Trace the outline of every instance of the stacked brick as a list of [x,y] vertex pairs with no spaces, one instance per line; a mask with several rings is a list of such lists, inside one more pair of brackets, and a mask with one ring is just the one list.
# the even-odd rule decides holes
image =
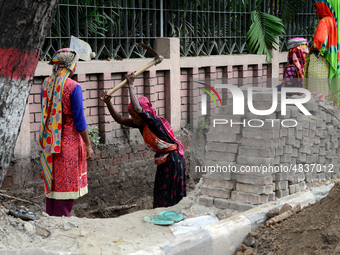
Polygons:
[[[337,133],[339,126],[340,110],[326,103],[322,106],[313,98],[303,106],[313,115],[305,115],[294,105],[288,105],[286,115],[281,115],[280,93],[279,92],[277,109],[272,113],[264,116],[255,115],[245,106],[245,115],[233,116],[233,104],[231,99],[226,106],[220,107],[218,115],[210,117],[212,122],[218,118],[229,121],[224,124],[211,125],[207,137],[206,166],[234,166],[231,171],[218,173],[216,168],[204,175],[199,203],[224,209],[221,205],[221,199],[227,199],[224,205],[233,203],[262,204],[303,190],[317,182],[327,179],[336,178],[340,175],[339,170],[339,138]],[[258,110],[266,110],[272,108],[272,91],[264,88],[253,89],[253,107]],[[245,102],[247,102],[247,93],[245,92]],[[231,120],[235,125],[231,126]]]

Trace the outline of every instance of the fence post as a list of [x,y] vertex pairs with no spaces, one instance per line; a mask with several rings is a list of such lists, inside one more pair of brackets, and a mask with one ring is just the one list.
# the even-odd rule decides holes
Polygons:
[[166,38],[157,38],[156,41],[157,46],[156,46],[158,54],[164,56],[165,60],[169,59],[169,67],[170,65],[169,75],[165,75],[165,85],[166,115],[168,120],[172,126],[174,132],[180,130],[181,116],[181,101],[180,92],[181,88],[180,79],[180,42],[178,38]]
[[274,79],[278,79],[279,77],[280,70],[279,65],[279,45],[277,45],[277,50],[274,49],[272,50],[273,56],[271,64],[272,66],[272,73],[271,78]]

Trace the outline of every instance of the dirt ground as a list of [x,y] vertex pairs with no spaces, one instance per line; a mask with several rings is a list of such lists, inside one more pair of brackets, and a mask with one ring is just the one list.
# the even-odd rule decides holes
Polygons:
[[285,254],[290,255],[310,255],[333,254],[340,254],[340,202],[340,182],[336,182],[334,186],[327,196],[312,205],[305,207],[299,212],[287,219],[270,227],[261,226],[256,232],[249,233],[245,243],[240,245],[240,250],[236,255],[263,255]]
[[[169,226],[159,226],[147,223],[142,220],[146,216],[152,216],[166,210],[172,210],[183,214],[187,218],[193,218],[204,215],[211,215],[221,219],[229,217],[238,213],[237,211],[225,210],[220,210],[216,208],[207,208],[196,203],[198,192],[199,183],[196,188],[189,193],[180,203],[172,207],[137,211],[114,218],[91,218],[71,216],[72,217],[52,217],[44,213],[44,198],[40,197],[33,200],[39,200],[33,205],[8,198],[0,197],[1,204],[0,209],[0,252],[4,250],[16,250],[30,248],[39,248],[48,251],[64,251],[77,253],[87,255],[102,255],[111,254],[118,255],[129,254],[166,241],[175,237]],[[40,219],[32,221],[24,221],[18,218],[8,215],[8,210],[12,210],[17,208],[22,208],[40,215]],[[22,193],[20,198],[27,199],[30,197]],[[82,209],[81,213],[85,213],[86,209]]]

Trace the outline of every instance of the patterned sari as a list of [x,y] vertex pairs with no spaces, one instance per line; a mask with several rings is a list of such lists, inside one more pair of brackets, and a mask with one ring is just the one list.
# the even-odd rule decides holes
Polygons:
[[[320,20],[314,35],[312,49],[314,48],[319,52],[317,58],[312,52],[308,55],[306,63],[306,69],[305,78],[309,79],[303,84],[310,92],[321,93],[325,96],[329,95],[339,90],[339,74],[340,44],[339,46],[340,38],[340,25],[338,21],[340,6],[340,1],[336,0],[315,0],[317,8],[317,13]],[[333,101],[335,105],[339,105],[339,93],[324,99]]]
[[85,144],[79,132],[87,128],[86,122],[83,113],[82,91],[80,85],[76,82],[68,78],[75,68],[76,56],[76,52],[68,48],[57,51],[49,64],[53,64],[53,73],[48,77],[44,81],[41,94],[42,118],[39,139],[42,150],[41,162],[44,182],[45,194],[47,198],[61,200],[76,199],[84,195],[88,192],[87,187],[87,168]]

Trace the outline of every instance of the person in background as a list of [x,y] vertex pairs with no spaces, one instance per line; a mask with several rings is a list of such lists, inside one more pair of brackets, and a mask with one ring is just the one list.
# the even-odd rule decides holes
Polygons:
[[339,49],[340,35],[340,23],[338,22],[340,7],[340,1],[336,0],[315,0],[314,5],[317,15],[320,20],[318,24],[314,35],[313,42],[306,60],[304,88],[308,89],[310,92],[322,94],[326,100],[332,100],[334,105],[339,105],[339,93],[335,93],[339,90],[339,65],[340,53]]
[[84,116],[83,103],[82,88],[77,82],[70,79],[75,71],[78,54],[74,49],[64,48],[57,51],[52,58],[49,64],[53,65],[53,73],[45,79],[42,86],[41,97],[42,120],[39,135],[39,141],[42,148],[41,162],[46,200],[46,212],[51,216],[69,216],[74,204],[74,200],[88,193],[87,182],[87,160],[91,159],[94,153],[92,149],[87,130],[87,124]]
[[145,97],[136,97],[133,84],[135,77],[133,73],[127,75],[127,82],[129,89],[131,102],[127,109],[132,119],[123,117],[114,109],[111,103],[111,96],[106,94],[106,92],[102,95],[102,99],[106,104],[112,117],[120,124],[139,129],[147,146],[156,152],[155,157],[155,162],[157,166],[154,188],[154,196],[153,207],[165,207],[172,206],[178,203],[182,198],[186,196],[186,163],[184,155],[184,147],[176,138],[173,133],[171,125],[162,117],[156,115],[156,112],[153,108],[151,102]]
[[282,83],[282,87],[303,87],[304,70],[306,59],[307,53],[308,55],[307,40],[304,38],[293,38],[288,41],[288,47],[287,68],[285,69],[283,82]]

